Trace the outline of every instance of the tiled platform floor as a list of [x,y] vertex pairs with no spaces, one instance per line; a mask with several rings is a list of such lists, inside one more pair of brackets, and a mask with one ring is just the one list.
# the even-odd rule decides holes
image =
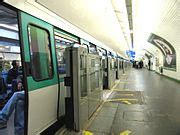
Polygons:
[[[100,111],[95,114],[85,130],[89,131],[95,135],[119,135],[127,130],[131,135],[180,135],[180,84],[174,81],[170,80],[151,71],[144,69],[140,70],[132,69],[122,76],[119,83],[112,90],[112,92],[108,99],[105,101]],[[66,135],[79,135],[83,133],[78,133],[65,131],[63,134]]]

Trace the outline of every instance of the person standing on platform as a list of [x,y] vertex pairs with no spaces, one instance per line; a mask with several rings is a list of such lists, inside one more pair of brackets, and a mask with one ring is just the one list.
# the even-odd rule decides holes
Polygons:
[[148,68],[150,71],[151,63],[150,58],[148,61]]

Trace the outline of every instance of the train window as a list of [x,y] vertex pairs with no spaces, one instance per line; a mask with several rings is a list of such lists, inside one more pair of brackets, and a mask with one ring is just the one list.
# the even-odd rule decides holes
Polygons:
[[[23,78],[21,62],[21,55],[20,48],[19,35],[18,16],[17,12],[8,7],[5,6],[5,4],[0,3],[0,101],[1,119],[5,119],[4,123],[6,124],[1,124],[1,128],[6,128],[2,130],[0,130],[0,134],[3,135],[7,135],[17,133],[21,133],[19,132],[24,131],[24,117],[25,119],[24,112],[25,108],[24,101],[24,91]],[[12,104],[14,97],[21,97],[17,101]],[[7,108],[11,107],[9,112]],[[4,117],[4,115],[2,114],[6,114],[5,116],[7,115],[7,117]],[[8,124],[11,123],[13,124]]]
[[107,51],[103,49],[102,50],[102,54],[103,56],[107,56]]
[[91,59],[91,67],[95,67],[95,59]]
[[86,61],[87,57],[84,55],[80,55],[80,77],[81,83],[80,81],[81,91],[81,97],[83,97],[87,96],[87,78],[86,80],[87,76],[86,71],[87,66],[86,62],[88,61]]
[[96,54],[97,52],[97,50],[96,45],[95,45],[91,43],[90,42],[89,49],[89,53]]
[[80,55],[80,68],[81,70],[86,68],[86,61],[87,63],[86,58],[84,55]]
[[31,60],[32,68],[32,72],[34,80],[38,81],[48,79],[52,77],[53,75],[52,60],[51,55],[50,51],[51,52],[49,37],[49,33],[48,31],[44,29],[33,25],[29,25],[28,28],[29,36],[30,50]]
[[92,58],[91,61],[91,68],[92,70],[90,72],[90,86],[91,92],[95,91],[95,90],[99,89],[99,85],[100,73],[100,59],[94,58],[96,59]]
[[57,35],[55,36],[56,46],[56,52],[58,64],[58,73],[62,75],[65,75],[66,73],[66,68],[65,53],[65,48],[72,46],[73,43],[74,45],[74,42],[70,40],[60,37]]
[[[4,98],[5,96],[7,99],[6,94],[9,93],[13,94],[13,91],[11,82],[16,79],[17,75],[20,75],[19,68],[20,67],[21,67],[20,45],[19,42],[19,32],[17,16],[17,12],[14,11],[2,5],[0,5],[0,17],[1,15],[0,22],[0,83],[2,83],[3,81],[4,86],[9,86],[7,87],[3,87],[2,89],[0,85],[0,105],[1,103],[1,99],[3,99],[1,94],[5,94]],[[12,77],[10,73],[8,72],[13,68],[12,63],[14,61],[16,61],[18,63],[18,67],[16,67],[17,74],[14,74],[16,75]],[[22,74],[22,71],[21,72]]]

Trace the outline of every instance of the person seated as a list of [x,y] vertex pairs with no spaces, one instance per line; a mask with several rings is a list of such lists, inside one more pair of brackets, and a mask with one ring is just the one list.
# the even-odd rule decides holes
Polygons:
[[0,94],[2,94],[6,93],[7,88],[5,83],[4,78],[3,79],[0,75]]
[[25,105],[24,100],[18,100],[16,106],[15,107],[15,111],[16,109],[14,116],[14,131],[15,135],[24,135],[24,103]]
[[3,107],[6,101],[7,95],[8,97],[7,92],[7,88],[5,83],[4,78],[0,77],[0,109]]
[[24,87],[19,85],[23,84],[22,80],[23,80],[22,74],[21,76],[20,74],[17,78],[12,80],[12,88],[13,92],[18,91],[19,91]]
[[[8,101],[0,112],[0,129],[6,128],[7,126],[7,122],[13,111],[15,110],[14,124],[15,128],[14,127],[15,131],[15,135],[23,135],[24,133],[24,118],[23,120],[24,116],[24,90],[22,90],[22,84],[20,81],[17,86],[19,91],[15,92],[13,95]],[[19,115],[23,116],[23,118],[19,116]]]
[[12,62],[12,66],[13,66],[8,72],[6,80],[7,84],[12,84],[13,79],[16,79],[19,75],[18,69],[19,65],[18,61],[14,60]]
[[13,95],[8,101],[0,112],[0,128],[6,127],[7,122],[10,116],[14,110],[16,105],[19,100],[24,100],[24,91],[17,91],[19,92],[15,92]]

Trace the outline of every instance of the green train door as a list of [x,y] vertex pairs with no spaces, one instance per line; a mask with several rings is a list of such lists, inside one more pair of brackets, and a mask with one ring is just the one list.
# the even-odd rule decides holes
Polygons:
[[24,59],[23,62],[25,75],[25,79],[27,86],[26,86],[28,97],[28,106],[26,106],[26,116],[27,114],[26,122],[28,131],[27,132],[28,135],[39,134],[43,132],[47,128],[53,124],[57,121],[58,99],[58,89],[57,70],[55,50],[54,43],[54,39],[53,26],[41,20],[23,12],[19,12],[20,22],[20,29],[21,37],[23,52],[22,54]]

